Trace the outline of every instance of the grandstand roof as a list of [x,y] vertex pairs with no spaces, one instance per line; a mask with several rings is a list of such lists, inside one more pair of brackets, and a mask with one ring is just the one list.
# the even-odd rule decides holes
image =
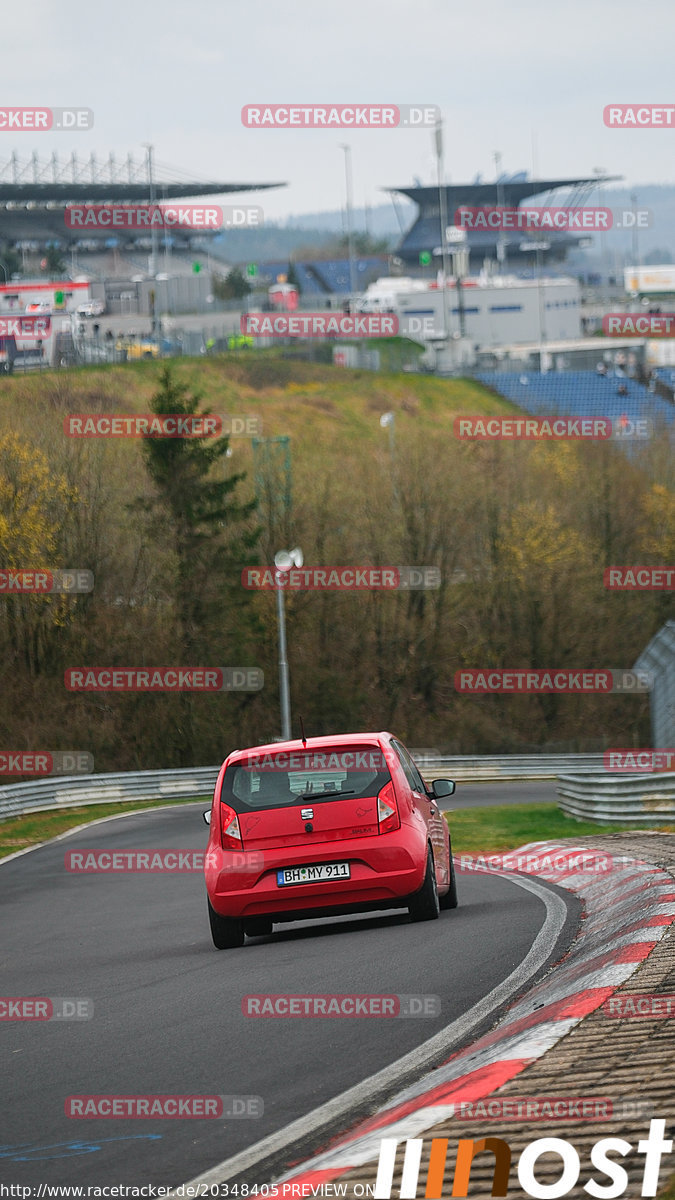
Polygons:
[[[75,154],[62,162],[56,154],[42,161],[35,153],[30,159],[22,160],[14,153],[10,159],[0,163],[0,238],[9,242],[23,240],[72,242],[82,239],[82,231],[66,229],[63,217],[64,206],[74,203],[125,203],[150,200],[153,192],[156,202],[256,191],[286,186],[283,182],[236,183],[213,180],[198,180],[180,169],[154,163],[151,180],[147,157],[136,162],[131,155],[118,162],[113,154],[100,163],[94,155],[81,162]],[[110,239],[110,230],[90,228],[85,232],[88,240]],[[181,231],[175,228],[171,235],[181,239]],[[210,232],[201,230],[198,236],[207,238]],[[114,232],[120,241],[120,231]]]
[[[510,206],[518,204],[524,199],[564,188],[596,187],[600,184],[618,180],[620,176],[588,176],[568,179],[553,179],[535,180],[504,178],[494,182],[445,185],[445,189],[449,217],[453,214],[455,208],[461,205],[473,205],[477,206],[503,203]],[[439,191],[438,186],[412,186],[381,189],[406,195],[423,208],[428,205],[438,205]]]
[[[521,176],[505,177],[490,183],[477,182],[444,186],[448,223],[452,225],[456,209],[462,206],[496,206],[516,207],[525,199],[567,190],[566,202],[575,206],[584,203],[593,190],[601,184],[618,180],[621,176],[587,176],[568,179],[527,179]],[[414,223],[405,234],[395,252],[404,262],[417,264],[422,251],[432,252],[441,245],[441,226],[438,186],[413,186],[382,189],[391,193],[402,193],[419,205],[420,210]],[[500,235],[490,230],[467,230],[467,246],[474,266],[487,257],[495,257]],[[588,238],[587,234],[581,236],[555,230],[545,233],[550,248],[544,252],[544,259],[563,259],[569,250]],[[521,233],[504,233],[502,239],[507,259],[514,264],[526,258],[528,252],[521,250],[520,243],[528,240],[528,235]],[[556,204],[562,204],[563,200],[556,196]]]

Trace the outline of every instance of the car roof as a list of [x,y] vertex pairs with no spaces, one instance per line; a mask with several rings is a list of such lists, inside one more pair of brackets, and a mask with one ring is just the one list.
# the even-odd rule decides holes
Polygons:
[[394,735],[386,731],[330,735],[307,738],[305,744],[301,738],[248,747],[244,749],[231,752],[227,757],[227,761],[232,764],[254,755],[258,756],[291,752],[305,752],[344,747],[382,745],[388,743]]

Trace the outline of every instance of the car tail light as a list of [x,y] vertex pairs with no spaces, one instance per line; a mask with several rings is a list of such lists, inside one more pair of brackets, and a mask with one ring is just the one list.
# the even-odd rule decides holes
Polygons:
[[399,829],[400,821],[393,783],[389,781],[380,791],[378,795],[378,814],[379,832],[383,833]]
[[237,814],[234,809],[221,801],[220,807],[221,817],[221,840],[223,848],[242,849],[242,841]]

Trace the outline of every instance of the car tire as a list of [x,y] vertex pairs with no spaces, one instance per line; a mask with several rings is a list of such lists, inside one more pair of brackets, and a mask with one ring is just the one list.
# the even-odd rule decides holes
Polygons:
[[440,903],[437,886],[432,848],[428,847],[426,871],[422,888],[409,899],[408,908],[411,920],[415,922],[438,919],[440,915]]
[[244,929],[242,920],[231,918],[226,918],[215,912],[209,901],[208,908],[211,932],[214,945],[218,950],[241,947],[244,943]]
[[450,846],[449,858],[450,860],[450,884],[448,892],[440,898],[440,906],[441,910],[453,909],[457,907],[458,903],[456,879],[456,874],[452,854],[452,850]]
[[243,922],[243,926],[245,935],[251,937],[266,936],[272,934],[273,930],[273,923],[271,918],[264,917],[248,918]]

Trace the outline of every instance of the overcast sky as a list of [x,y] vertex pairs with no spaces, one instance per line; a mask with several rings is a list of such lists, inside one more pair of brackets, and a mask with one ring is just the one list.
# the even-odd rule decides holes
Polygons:
[[628,0],[569,0],[554,4],[539,0],[339,0],[161,0],[115,0],[113,4],[57,3],[52,0],[32,0],[29,6],[3,5],[3,105],[85,106],[95,110],[94,129],[69,133],[0,133],[0,160],[4,163],[12,153],[89,157],[143,155],[142,143],[154,143],[156,160],[216,181],[286,181],[289,187],[248,199],[262,204],[268,221],[345,204],[344,141],[352,147],[355,206],[385,202],[381,187],[436,182],[430,130],[246,130],[241,124],[243,104],[297,102],[437,104],[445,121],[445,166],[447,182],[494,178],[494,150],[501,151],[504,171],[534,170],[539,177],[590,174],[599,166],[631,183],[675,183],[675,129],[608,129],[603,126],[603,107],[609,103],[672,103],[675,99],[672,64],[675,11],[673,0],[650,0],[640,6]]

